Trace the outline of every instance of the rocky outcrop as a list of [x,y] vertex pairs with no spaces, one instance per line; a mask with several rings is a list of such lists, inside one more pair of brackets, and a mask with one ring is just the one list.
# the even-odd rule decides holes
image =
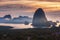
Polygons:
[[49,26],[49,24],[47,20],[44,12],[43,9],[39,8],[35,11],[33,18],[32,24],[35,28],[35,26],[38,27],[45,27]]

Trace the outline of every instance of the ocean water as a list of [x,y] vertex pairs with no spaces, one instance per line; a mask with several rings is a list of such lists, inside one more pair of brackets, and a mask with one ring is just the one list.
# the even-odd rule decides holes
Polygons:
[[24,29],[29,28],[33,28],[33,25],[32,27],[31,22],[29,25],[21,24],[10,24],[0,23],[0,26],[9,26],[14,27],[11,29]]
[[[25,29],[30,28],[34,28],[31,24],[33,23],[27,24],[29,25],[21,24],[12,24],[4,23],[0,23],[0,26],[9,26],[14,27],[11,29]],[[60,23],[57,23],[56,27],[58,27],[60,24]],[[49,28],[50,28],[50,27],[49,26]]]

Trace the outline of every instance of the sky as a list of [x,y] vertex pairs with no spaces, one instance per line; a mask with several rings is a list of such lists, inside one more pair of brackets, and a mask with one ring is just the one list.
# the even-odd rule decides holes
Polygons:
[[34,13],[37,8],[42,8],[44,11],[48,20],[54,20],[52,21],[60,20],[59,16],[60,18],[60,0],[0,0],[0,16],[3,16],[7,14],[11,14],[13,17],[17,17],[21,15],[24,15],[33,16]]

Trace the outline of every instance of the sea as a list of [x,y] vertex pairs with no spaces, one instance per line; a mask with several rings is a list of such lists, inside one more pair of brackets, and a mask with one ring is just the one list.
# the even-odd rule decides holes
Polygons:
[[33,28],[33,25],[32,27],[31,23],[27,25],[23,24],[12,24],[4,23],[0,23],[0,26],[9,26],[14,27],[11,29],[22,29]]

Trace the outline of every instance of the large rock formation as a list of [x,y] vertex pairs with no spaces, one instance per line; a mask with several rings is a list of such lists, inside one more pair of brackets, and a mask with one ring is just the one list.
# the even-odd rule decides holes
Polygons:
[[41,27],[39,28],[44,27],[50,26],[49,25],[49,24],[46,18],[44,11],[40,8],[38,8],[35,13],[33,17],[32,25],[35,27],[39,27],[37,28]]

